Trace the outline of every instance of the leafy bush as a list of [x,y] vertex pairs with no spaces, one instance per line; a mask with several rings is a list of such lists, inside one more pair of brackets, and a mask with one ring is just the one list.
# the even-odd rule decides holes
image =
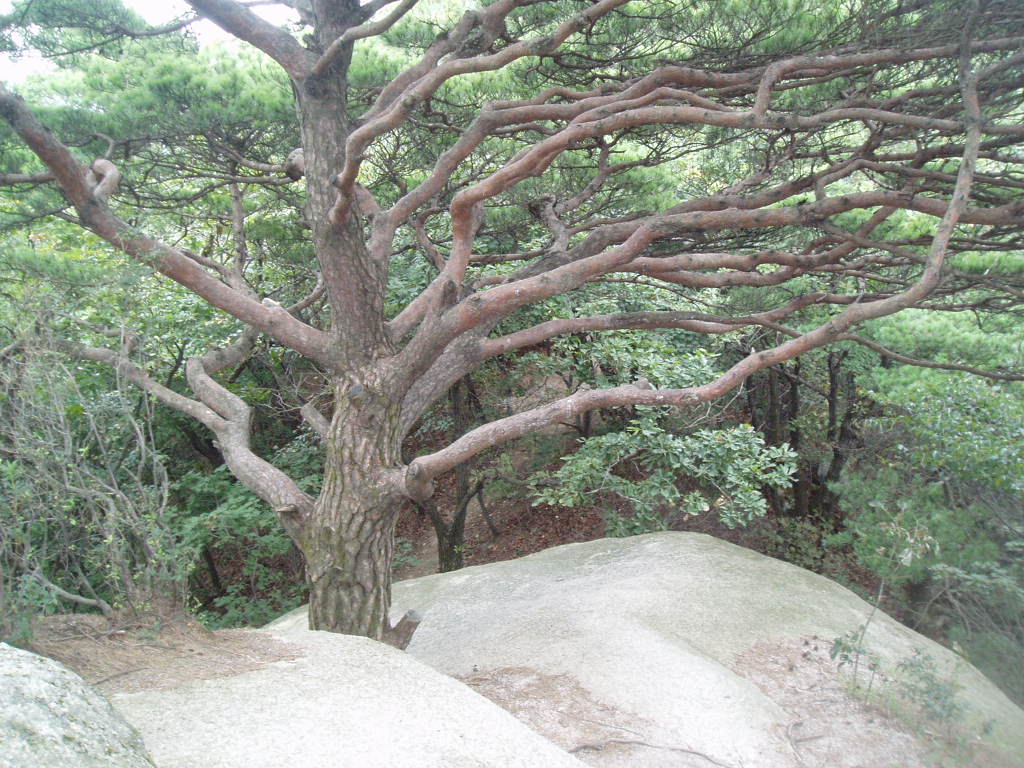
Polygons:
[[804,519],[785,517],[765,519],[759,523],[756,530],[758,551],[806,569],[825,574],[834,559],[831,548],[825,545],[827,524],[814,519]]
[[900,661],[896,667],[904,674],[898,683],[900,692],[905,699],[920,709],[921,713],[931,720],[943,722],[959,719],[966,711],[966,706],[956,698],[961,687],[954,681],[939,674],[934,659],[916,648],[913,655]]
[[[200,613],[204,622],[211,627],[243,626],[262,623],[298,605],[305,599],[306,589],[293,543],[274,512],[266,504],[234,478],[226,467],[222,466],[208,473],[190,471],[174,485],[178,504],[173,525],[182,546],[190,553],[192,574],[199,574],[201,561],[211,567],[204,553],[217,561],[230,577],[222,594],[215,594],[206,601],[210,607]],[[301,435],[273,454],[273,463],[289,472],[305,490],[315,494],[321,482],[319,448],[308,436]]]
[[419,560],[415,556],[414,551],[415,549],[413,541],[403,537],[396,537],[394,545],[394,550],[392,558],[392,570],[414,567],[419,564]]
[[[766,513],[766,503],[760,489],[765,486],[780,488],[788,486],[794,467],[794,453],[785,446],[766,447],[763,437],[747,425],[718,430],[706,429],[687,434],[675,434],[659,422],[655,409],[639,409],[643,415],[629,423],[625,429],[583,440],[578,451],[564,458],[560,469],[535,475],[531,481],[535,502],[570,507],[587,505],[596,493],[614,494],[627,502],[634,514],[628,519],[611,510],[605,514],[609,536],[631,535],[667,528],[667,515],[697,515],[713,511],[728,527],[736,527]],[[696,486],[694,490],[680,490],[683,481]]]
[[213,600],[218,611],[197,611],[197,617],[203,624],[211,629],[260,626],[289,611],[300,606],[306,599],[305,591],[297,585],[291,585],[291,589],[278,587],[274,589],[269,597],[259,597],[252,594],[253,589],[249,585],[237,583],[228,586],[227,593]]
[[105,391],[94,382],[81,383],[42,349],[31,348],[24,355],[7,360],[0,377],[0,449],[11,458],[0,461],[0,635],[24,641],[31,615],[85,607],[110,615],[119,610],[174,612],[184,608],[185,557],[169,526],[165,459],[154,447],[149,400],[116,389]]

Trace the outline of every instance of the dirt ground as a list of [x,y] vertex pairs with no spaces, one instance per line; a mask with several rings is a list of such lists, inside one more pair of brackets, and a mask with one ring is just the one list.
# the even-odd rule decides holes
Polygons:
[[[268,635],[259,635],[246,630],[232,629],[210,631],[190,617],[127,617],[110,622],[96,614],[68,614],[38,618],[33,627],[34,638],[28,649],[61,662],[81,675],[87,682],[106,694],[170,687],[192,680],[231,676],[276,661],[294,657],[290,647]],[[596,510],[577,515],[542,507],[533,508],[525,501],[496,501],[487,505],[500,534],[494,538],[475,501],[469,509],[466,531],[466,563],[472,565],[511,559],[564,543],[590,540],[603,535],[603,522]],[[406,566],[396,570],[396,580],[413,578],[437,572],[438,557],[433,530],[428,519],[411,510],[400,521],[398,535],[412,541],[413,550]]]
[[[474,499],[468,507],[465,535],[465,565],[471,566],[517,558],[561,544],[594,540],[604,535],[604,524],[599,512],[595,509],[568,512],[545,506],[531,507],[527,500],[488,501],[487,507],[499,533],[498,537],[493,535],[483,516],[479,503]],[[411,510],[399,522],[397,535],[410,541],[414,547],[409,557],[414,563],[395,569],[395,581],[437,573],[438,557],[436,541],[432,526],[426,515]]]
[[74,670],[90,684],[105,694],[173,687],[187,681],[230,676],[260,667],[270,662],[295,657],[292,648],[270,636],[239,629],[210,631],[191,618],[168,619],[156,617],[109,622],[100,615],[73,614],[46,617],[36,620],[34,638],[28,649],[57,660]]

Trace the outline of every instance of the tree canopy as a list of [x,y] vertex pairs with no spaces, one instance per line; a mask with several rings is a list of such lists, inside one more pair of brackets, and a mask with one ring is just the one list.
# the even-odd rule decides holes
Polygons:
[[[600,408],[671,407],[685,413],[734,392],[753,375],[830,344],[858,345],[891,361],[973,372],[997,380],[1021,380],[1009,361],[965,352],[933,361],[910,327],[876,322],[907,309],[991,317],[1015,312],[1024,297],[1021,90],[1024,60],[1021,7],[1013,2],[858,0],[843,3],[665,0],[498,0],[478,6],[410,0],[292,2],[294,26],[275,26],[237,0],[189,0],[193,10],[245,44],[240,50],[196,46],[184,18],[153,29],[114,0],[25,0],[1,24],[8,50],[35,49],[59,62],[57,74],[19,89],[0,88],[0,184],[9,190],[0,217],[34,268],[59,279],[53,265],[87,233],[94,254],[74,264],[102,281],[116,275],[143,298],[130,306],[117,297],[42,317],[63,356],[111,366],[122,380],[206,426],[231,473],[274,509],[304,557],[311,594],[311,627],[403,641],[416,619],[392,629],[387,618],[394,524],[403,503],[430,499],[434,479],[497,446]],[[641,374],[642,365],[610,362],[566,395],[479,424],[421,456],[403,456],[403,443],[423,416],[469,373],[490,362],[560,345],[580,359],[588,346],[654,328],[693,363]],[[283,362],[289,399],[323,442],[323,486],[312,491],[252,446],[253,392],[240,391],[229,374],[262,348]],[[672,437],[652,418],[634,428],[666,457],[724,449],[706,434]],[[174,318],[147,315],[145,296],[158,279],[172,282],[180,299]],[[751,453],[743,469],[776,486],[784,452]],[[741,482],[721,508],[741,517],[757,506]],[[191,339],[171,350],[160,327],[192,327]],[[156,359],[184,371],[187,387],[157,374]],[[701,364],[700,349],[727,341],[730,353]],[[618,450],[610,438],[579,458]],[[5,357],[30,343],[13,333]],[[699,460],[669,465],[699,475]],[[737,456],[752,445],[735,435]]]

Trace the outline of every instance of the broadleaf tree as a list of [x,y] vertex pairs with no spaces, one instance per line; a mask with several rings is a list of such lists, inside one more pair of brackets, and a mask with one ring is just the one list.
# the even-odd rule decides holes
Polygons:
[[[392,532],[403,504],[431,497],[433,479],[490,449],[594,409],[637,405],[693,408],[739,388],[751,374],[836,341],[862,341],[855,327],[910,307],[976,311],[1013,307],[1024,295],[1014,273],[957,269],[957,258],[1018,258],[1022,224],[1022,11],[1016,2],[858,0],[854,2],[650,0],[497,0],[476,5],[408,0],[294,0],[295,22],[278,27],[238,0],[188,0],[192,9],[271,61],[291,90],[296,122],[278,128],[275,142],[207,135],[192,174],[161,177],[187,146],[157,145],[149,135],[87,137],[55,116],[74,99],[29,103],[8,87],[0,89],[0,114],[6,124],[0,184],[33,204],[8,224],[26,227],[46,213],[77,224],[133,260],[194,293],[225,317],[222,341],[184,362],[189,392],[181,392],[155,377],[135,350],[65,339],[63,353],[113,366],[122,378],[209,428],[231,473],[273,508],[305,557],[313,627],[405,643],[417,618],[389,625]],[[713,335],[766,327],[776,338],[698,383],[651,385],[646,379],[579,390],[474,428],[438,450],[403,461],[402,443],[424,413],[478,365],[565,336],[660,327]],[[301,411],[324,443],[323,486],[315,498],[250,446],[251,408],[222,374],[265,340],[305,358],[322,383]],[[181,32],[191,17],[152,28],[111,0],[24,0],[4,22],[7,46],[34,45],[72,68],[149,52],[195,58]],[[265,265],[246,250],[246,190],[280,190],[280,198],[300,198],[302,234],[293,257],[318,280],[306,296],[282,305],[269,293]],[[152,180],[165,194],[220,195],[234,240],[196,252],[138,189]],[[572,295],[632,283],[672,299],[637,311],[594,315],[574,312]],[[388,291],[412,254],[428,265],[417,290]],[[119,90],[105,92],[106,109],[116,108]],[[872,342],[875,352],[914,362]],[[82,104],[82,121],[101,113]],[[300,146],[279,147],[290,133]],[[204,110],[216,123],[217,103]]]

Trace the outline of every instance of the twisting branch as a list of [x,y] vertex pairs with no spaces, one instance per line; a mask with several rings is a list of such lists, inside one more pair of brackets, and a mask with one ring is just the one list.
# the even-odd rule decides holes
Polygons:
[[828,300],[824,294],[810,294],[793,300],[786,305],[766,312],[746,316],[730,317],[691,312],[636,312],[553,320],[504,336],[486,340],[480,344],[481,355],[487,358],[539,344],[557,336],[583,332],[634,329],[650,329],[679,328],[707,334],[723,334],[751,325],[775,324],[803,308]]
[[56,176],[51,172],[47,171],[36,173],[0,173],[0,186],[10,186],[28,184],[36,185],[56,181]]
[[102,30],[108,37],[76,48],[66,49],[44,55],[44,58],[53,59],[99,49],[124,38],[137,39],[159,36],[183,29],[198,20],[198,16],[191,16],[174,21],[160,27],[142,30],[130,28],[120,24],[114,24]]
[[388,30],[410,10],[416,5],[419,0],[401,0],[398,6],[383,18],[375,22],[369,22],[355,27],[351,27],[329,45],[312,69],[309,75],[316,77],[323,75],[344,49],[346,44],[356,40],[378,35]]
[[63,144],[35,118],[19,97],[0,85],[0,115],[53,173],[67,198],[75,208],[84,226],[140,262],[149,265],[245,323],[267,333],[288,346],[316,360],[324,360],[325,335],[284,311],[266,307],[253,297],[226,284],[202,269],[196,259],[143,234],[114,215],[107,203],[107,197],[121,177],[111,162],[102,158],[94,162],[92,170],[83,168]]
[[[284,163],[266,163],[249,159],[232,148],[209,136],[205,136],[206,140],[211,149],[226,156],[240,166],[266,174],[285,174],[289,176],[289,180],[294,181],[302,176],[301,168],[297,175],[292,177],[289,167],[289,159],[297,152],[301,154],[301,149],[293,150]],[[266,177],[240,177],[236,178],[240,182],[245,181],[255,183],[268,180]]]
[[112,367],[122,379],[138,387],[163,403],[194,418],[215,432],[222,426],[222,420],[217,412],[199,401],[184,396],[155,380],[128,358],[118,352],[106,348],[83,345],[65,341],[58,341],[54,343],[59,351],[73,358],[103,363]]
[[[873,302],[851,304],[838,315],[812,330],[770,349],[750,354],[712,382],[694,388],[653,390],[645,382],[601,390],[583,390],[543,406],[478,427],[439,451],[416,459],[410,464],[404,480],[408,494],[415,499],[431,494],[433,478],[484,451],[554,423],[570,420],[590,410],[625,405],[665,405],[690,406],[717,398],[736,387],[758,370],[789,360],[807,351],[836,341],[853,326],[864,321],[892,314],[918,303],[938,286],[948,245],[958,221],[965,215],[981,136],[981,116],[975,79],[969,64],[969,39],[965,33],[960,68],[967,137],[953,194],[934,235],[927,263],[919,280],[902,292]],[[652,240],[651,225],[640,226],[623,244],[602,255],[604,269],[622,258],[619,253],[634,240],[643,247]],[[489,293],[506,289],[502,287],[491,289]]]
[[250,406],[213,379],[213,374],[239,362],[247,355],[259,334],[251,328],[246,330],[236,342],[228,347],[214,350],[186,362],[186,376],[193,391],[199,399],[195,400],[178,393],[154,379],[122,353],[103,348],[93,347],[62,341],[57,341],[57,349],[72,357],[104,363],[114,368],[121,377],[165,404],[198,420],[217,436],[219,447],[230,469],[247,487],[275,508],[290,507],[295,512],[283,518],[284,525],[295,533],[312,508],[313,500],[286,474],[253,453],[250,447]]
[[294,315],[311,306],[324,297],[326,290],[326,284],[321,275],[317,273],[317,279],[316,284],[311,292],[306,296],[295,303],[285,308],[288,313]]
[[[573,34],[588,26],[628,0],[599,0],[577,16],[559,25],[553,33],[542,38],[512,43],[496,53],[460,57],[458,47],[477,29],[484,30],[487,47],[496,37],[505,18],[522,0],[498,0],[479,12],[468,12],[446,40],[431,47],[420,63],[398,77],[384,90],[366,116],[363,125],[351,134],[347,142],[344,165],[336,180],[339,191],[339,202],[332,213],[334,221],[342,221],[347,216],[351,200],[351,189],[358,175],[364,153],[372,140],[401,124],[415,107],[436,92],[441,85],[458,75],[474,72],[494,71],[524,57],[550,55]],[[457,54],[438,66],[434,66],[441,57],[449,53]]]
[[1024,381],[1024,373],[1005,372],[989,370],[963,364],[939,362],[910,357],[894,351],[878,343],[857,334],[846,333],[837,337],[837,341],[852,341],[871,349],[883,357],[903,364],[925,368],[964,372],[977,376],[1002,381]]
[[99,597],[89,598],[69,592],[55,584],[44,576],[40,569],[36,568],[30,572],[30,576],[47,589],[51,591],[59,597],[70,602],[80,605],[99,609],[103,616],[108,619],[112,618],[114,614],[113,608],[105,601]]
[[[456,165],[496,127],[517,121],[572,117],[567,126],[520,153],[499,171],[456,195],[450,209],[454,240],[446,270],[390,323],[395,338],[400,338],[430,314],[451,282],[459,284],[471,259],[473,239],[481,205],[525,179],[545,171],[559,154],[588,138],[595,138],[641,125],[685,123],[791,131],[795,129],[810,131],[825,125],[855,120],[959,132],[960,121],[904,114],[878,109],[833,108],[810,116],[764,114],[663,104],[651,105],[662,99],[680,99],[680,91],[663,85],[667,81],[720,85],[752,82],[752,73],[739,73],[726,77],[667,67],[614,95],[581,94],[578,103],[543,104],[543,99],[567,94],[557,90],[523,102],[489,104],[453,147],[441,156],[430,177],[396,204],[389,213],[397,220],[405,216],[409,207],[421,202],[425,195],[434,194]],[[854,158],[813,179],[820,206],[802,208],[804,215],[781,221],[762,209],[746,226],[786,226],[790,224],[812,224],[840,212],[840,206],[909,208],[941,217],[946,210],[943,200],[912,195],[868,193],[874,200],[849,196],[825,200],[822,188],[860,169]],[[1020,222],[1022,210],[1011,202],[996,209],[978,209],[966,212],[963,220],[989,224]],[[376,223],[370,250],[385,250],[394,233],[395,221],[383,215]],[[901,52],[898,61],[919,61],[951,54],[957,47],[943,47]],[[828,65],[835,71],[867,61],[884,60],[888,52],[878,57],[843,56]],[[756,278],[730,278],[715,280],[682,275],[692,285],[730,284],[729,280],[755,282]],[[667,213],[699,210],[702,204],[709,213],[722,204],[707,200],[684,204]],[[995,50],[1013,45],[1012,39],[972,43],[971,50]],[[641,216],[631,225],[620,226],[619,243],[650,219]],[[794,186],[779,185],[778,201],[798,192]],[[761,208],[767,203],[747,200],[733,204],[749,210]],[[717,228],[710,220],[694,221],[694,231]],[[873,151],[878,136],[868,141],[865,150]],[[779,282],[790,276],[782,272],[773,278]],[[985,131],[998,130],[992,124],[985,124]],[[794,216],[792,210],[782,218]]]
[[443,271],[445,262],[444,258],[436,246],[431,240],[425,228],[427,219],[439,212],[441,208],[430,208],[417,215],[413,221],[413,228],[418,243],[431,262],[439,272]]

